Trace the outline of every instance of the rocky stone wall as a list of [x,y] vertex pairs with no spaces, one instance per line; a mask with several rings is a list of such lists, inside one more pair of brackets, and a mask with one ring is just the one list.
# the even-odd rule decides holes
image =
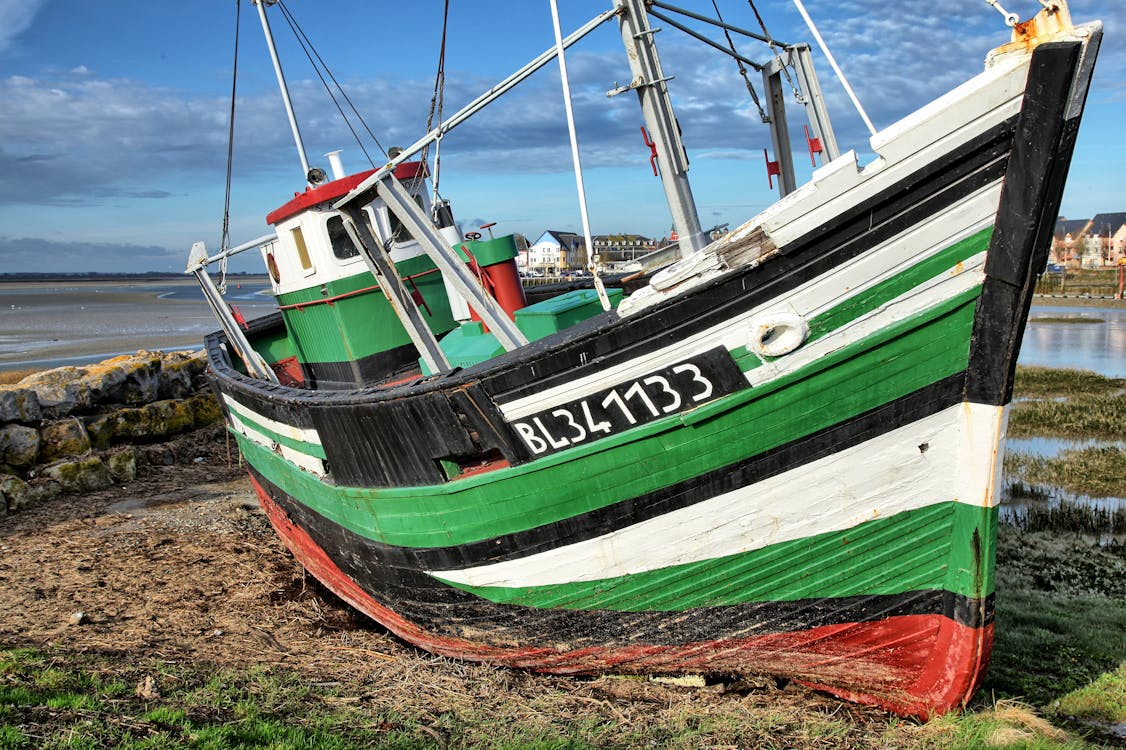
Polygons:
[[13,385],[0,385],[0,515],[34,502],[61,494],[101,489],[135,478],[139,465],[167,462],[168,452],[160,448],[160,443],[176,435],[217,423],[222,414],[205,378],[206,361],[202,352],[140,352],[91,365],[62,367],[33,374]]

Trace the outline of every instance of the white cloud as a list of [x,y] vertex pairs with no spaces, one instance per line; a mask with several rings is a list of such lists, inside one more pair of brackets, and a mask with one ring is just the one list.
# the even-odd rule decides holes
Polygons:
[[19,35],[29,27],[40,8],[45,4],[46,0],[0,0],[0,53],[5,52]]
[[[116,199],[173,197],[196,185],[221,185],[226,153],[228,103],[223,94],[210,95],[158,87],[134,80],[101,78],[79,64],[63,74],[11,76],[0,81],[0,169],[18,178],[0,181],[0,204],[99,205]],[[877,126],[885,126],[979,71],[984,53],[1007,35],[999,16],[987,6],[944,21],[938,30],[919,19],[935,19],[932,0],[903,0],[874,15],[870,0],[810,0],[807,4]],[[701,158],[757,159],[770,141],[733,62],[671,28],[658,39],[688,149]],[[446,138],[441,151],[462,169],[495,172],[547,173],[569,169],[570,159],[556,66],[552,65]],[[607,101],[605,90],[631,76],[620,49],[592,50],[579,45],[567,53],[584,162],[588,167],[630,165],[647,170],[649,156],[639,133],[641,118],[632,91]],[[241,96],[236,125],[235,179],[272,173],[299,177],[296,155],[275,90]],[[384,147],[410,144],[423,133],[432,82],[386,77],[346,83],[347,91]],[[323,152],[344,147],[347,168],[361,170],[365,161],[317,82],[292,80],[292,91],[311,163],[323,165]],[[842,149],[865,145],[868,136],[819,52],[814,55]],[[452,68],[447,71],[446,116],[496,83]],[[42,2],[0,0],[0,49],[21,22],[24,29]],[[1090,0],[1074,0],[1075,18],[1103,15],[1108,34],[1126,31],[1126,9]],[[1122,44],[1104,43],[1097,81],[1121,86],[1126,59]],[[809,36],[793,10],[779,10],[767,21],[772,32],[788,42]],[[762,62],[770,53],[763,47],[739,40],[740,52]],[[791,111],[799,151],[802,118],[797,108]],[[739,26],[756,27],[754,19],[728,18]],[[370,141],[366,146],[377,164],[382,158]],[[751,72],[751,79],[762,96],[761,77]]]

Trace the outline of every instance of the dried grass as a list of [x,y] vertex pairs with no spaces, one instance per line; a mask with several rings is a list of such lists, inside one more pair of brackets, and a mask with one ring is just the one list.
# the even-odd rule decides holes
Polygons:
[[0,371],[0,385],[14,385],[26,377],[40,371],[33,368],[20,369],[4,371]]

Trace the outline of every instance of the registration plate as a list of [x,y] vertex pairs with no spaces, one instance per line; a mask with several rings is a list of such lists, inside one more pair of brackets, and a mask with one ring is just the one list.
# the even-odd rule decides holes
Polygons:
[[689,410],[748,386],[745,376],[724,347],[713,349],[591,395],[550,408],[512,422],[512,426],[532,455],[537,457],[578,445],[585,444],[664,417]]

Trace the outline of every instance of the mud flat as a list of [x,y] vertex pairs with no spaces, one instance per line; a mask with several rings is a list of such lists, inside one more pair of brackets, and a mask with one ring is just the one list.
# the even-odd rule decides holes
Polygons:
[[[194,278],[157,281],[126,281],[0,282],[0,370],[49,367],[98,361],[120,353],[145,349],[200,348],[205,334],[218,327],[200,296]],[[269,299],[256,294],[263,284],[248,284],[244,293],[236,289],[234,296],[247,318],[258,317],[274,309]]]

